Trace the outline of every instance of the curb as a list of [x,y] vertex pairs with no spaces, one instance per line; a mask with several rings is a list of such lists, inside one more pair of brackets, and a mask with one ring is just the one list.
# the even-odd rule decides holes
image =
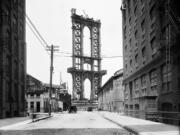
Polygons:
[[51,115],[49,116],[42,117],[35,119],[31,119],[33,120],[29,123],[39,122],[38,121],[47,119],[53,117],[53,115]]
[[123,128],[134,135],[139,135],[141,134],[137,131],[134,131],[134,130],[128,127],[118,123],[119,122],[116,122],[105,116],[104,115],[103,113],[102,117],[111,122]]

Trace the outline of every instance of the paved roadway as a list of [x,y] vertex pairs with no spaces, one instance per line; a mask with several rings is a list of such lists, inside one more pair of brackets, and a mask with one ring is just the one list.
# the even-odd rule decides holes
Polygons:
[[0,130],[0,135],[126,135],[127,133],[126,131],[117,125],[105,119],[97,112],[77,112],[76,114],[72,114],[64,113],[52,114],[55,115],[51,118],[44,120],[42,120],[38,122],[26,124],[22,125],[12,126],[5,130]]

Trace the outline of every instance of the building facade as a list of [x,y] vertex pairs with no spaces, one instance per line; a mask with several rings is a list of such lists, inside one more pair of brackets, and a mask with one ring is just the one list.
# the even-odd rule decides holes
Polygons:
[[99,110],[103,110],[115,112],[123,112],[124,110],[124,89],[122,84],[123,78],[123,70],[119,70],[102,86],[98,93],[98,108]]
[[[50,102],[51,106],[51,110],[52,112],[56,112],[60,110],[59,109],[61,106],[60,107],[58,102],[60,101],[59,98],[59,92],[58,92],[60,89],[60,85],[53,85],[55,84],[52,85],[51,94]],[[43,85],[44,92],[45,90],[44,95],[45,112],[49,112],[49,93],[50,85],[45,83]]]
[[44,99],[49,97],[45,97],[45,93],[49,93],[44,91],[42,82],[30,75],[27,75],[26,78],[26,97],[25,95],[26,99],[26,108],[27,114],[37,112],[45,112],[46,108],[45,107],[45,102],[46,100]]
[[60,86],[58,85],[52,85],[51,98],[51,100],[50,101],[49,94],[49,89],[50,85],[48,84],[43,83],[39,80],[30,75],[27,75],[26,80],[26,110],[29,115],[29,113],[44,112],[49,112],[49,105],[51,102],[51,110],[52,112],[56,112],[59,111],[60,104],[59,103],[59,95],[58,91],[60,90]]
[[1,0],[0,3],[0,118],[13,117],[21,116],[25,115],[25,88],[26,66],[26,53],[25,32],[25,0]]
[[178,75],[180,65],[178,61],[179,55],[177,43],[179,43],[178,39],[179,35],[179,19],[178,2],[177,0],[165,0],[167,1],[159,0],[123,0],[121,9],[123,18],[123,50],[124,74],[124,78],[123,83],[125,87],[125,109],[126,113],[132,116],[168,123],[177,124],[179,123],[178,114],[180,110],[180,96],[179,73]]
[[58,95],[59,95],[59,100],[61,101],[63,105],[62,109],[64,110],[62,111],[66,111],[70,108],[71,104],[71,96],[68,92],[68,89],[61,88]]

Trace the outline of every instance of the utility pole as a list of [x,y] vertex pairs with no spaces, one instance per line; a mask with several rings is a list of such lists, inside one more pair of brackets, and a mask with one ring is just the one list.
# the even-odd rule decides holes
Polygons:
[[50,82],[49,95],[49,117],[51,114],[51,100],[52,92],[51,94],[52,88],[52,82],[53,68],[54,70],[53,65],[53,59],[54,51],[58,51],[58,49],[56,49],[60,46],[56,46],[52,45],[50,47],[49,45],[47,50],[51,52],[50,61]]

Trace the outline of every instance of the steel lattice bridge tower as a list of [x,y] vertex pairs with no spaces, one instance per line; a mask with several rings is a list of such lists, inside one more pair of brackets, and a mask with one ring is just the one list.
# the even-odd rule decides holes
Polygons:
[[[98,101],[97,100],[97,92],[101,85],[102,80],[102,76],[106,74],[106,70],[101,70],[101,53],[100,34],[100,30],[101,24],[100,20],[95,21],[91,18],[81,16],[76,14],[76,9],[72,9],[71,11],[72,25],[72,54],[73,52],[72,61],[72,67],[68,69],[68,73],[72,73],[73,85],[73,100],[79,101],[83,101],[84,99],[84,82],[87,77],[90,81],[91,85],[90,102]],[[83,33],[84,27],[88,27],[90,32],[90,49],[92,50],[88,50],[91,52],[90,56],[87,56],[83,54]],[[85,69],[85,64],[86,64],[90,65],[90,69],[88,70]]]

